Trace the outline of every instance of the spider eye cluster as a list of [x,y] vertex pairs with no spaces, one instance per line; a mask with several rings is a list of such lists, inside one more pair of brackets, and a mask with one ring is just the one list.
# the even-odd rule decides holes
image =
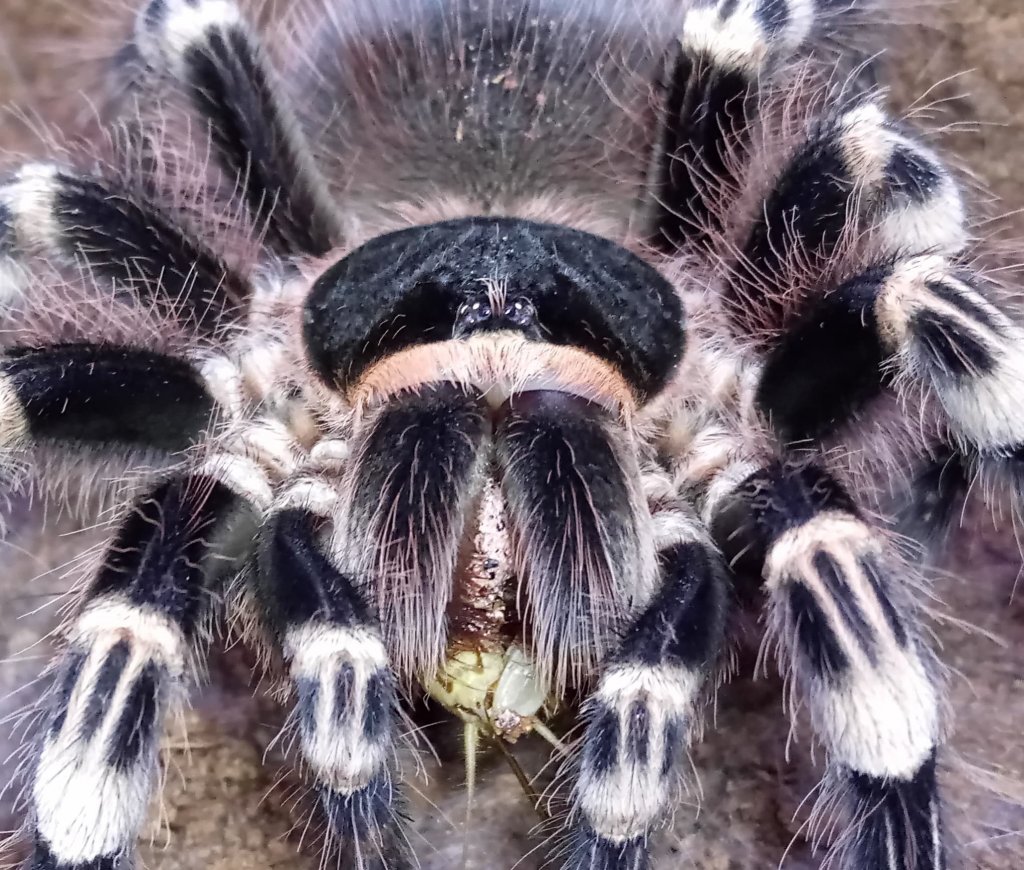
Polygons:
[[534,339],[543,338],[538,325],[537,310],[528,297],[518,297],[508,301],[501,299],[501,289],[496,287],[496,293],[484,294],[479,298],[463,303],[458,309],[453,330],[453,338],[464,338],[476,332],[510,330],[519,331]]
[[684,345],[683,308],[674,287],[653,267],[615,242],[573,229],[512,218],[466,218],[396,231],[369,241],[328,268],[315,282],[304,308],[304,339],[308,357],[323,381],[343,389],[355,383],[368,368],[385,357],[422,344],[463,339],[484,332],[513,331],[531,340],[582,349],[614,365],[641,398],[656,394],[668,380],[681,357]]

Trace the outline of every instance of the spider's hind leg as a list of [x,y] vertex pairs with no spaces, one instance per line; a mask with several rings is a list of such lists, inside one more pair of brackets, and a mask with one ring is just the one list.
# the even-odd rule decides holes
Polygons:
[[151,0],[141,9],[136,26],[135,47],[149,72],[169,77],[185,92],[193,109],[207,125],[215,153],[230,182],[236,184],[258,226],[266,228],[266,244],[280,255],[323,256],[342,241],[341,219],[329,195],[327,183],[317,170],[308,143],[283,93],[264,51],[241,9],[232,0]]
[[706,233],[715,229],[720,217],[712,204],[736,185],[732,153],[747,143],[758,109],[759,92],[770,83],[779,66],[793,59],[813,30],[818,13],[812,0],[718,0],[696,5],[686,12],[678,45],[669,60],[662,119],[662,136],[653,170],[651,195],[654,201],[650,239],[656,246],[671,249],[680,244],[707,243]]
[[706,692],[706,680],[721,651],[728,597],[725,565],[694,517],[680,507],[654,516],[659,527],[660,590],[625,634],[616,653],[611,657],[585,710],[586,727],[577,764],[564,867],[568,870],[641,870],[649,866],[649,837],[670,817],[681,794],[691,734],[699,728],[700,706]]

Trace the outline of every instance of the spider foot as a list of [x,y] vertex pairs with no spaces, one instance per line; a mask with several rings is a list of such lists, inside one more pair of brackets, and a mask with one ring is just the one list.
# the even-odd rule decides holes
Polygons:
[[640,870],[649,866],[648,837],[669,815],[681,791],[689,741],[696,720],[708,670],[717,656],[723,628],[725,607],[723,576],[717,553],[700,542],[682,542],[661,552],[663,587],[624,638],[615,658],[603,675],[586,709],[586,727],[580,753],[564,867],[570,870],[598,868]]
[[846,851],[847,866],[854,868],[883,868],[887,870],[942,870],[946,867],[943,845],[943,835],[936,780],[936,758],[933,752],[917,770],[903,777],[881,777],[849,772],[847,788],[853,799],[855,824]]
[[329,845],[343,850],[359,870],[404,867],[407,860],[400,825],[402,800],[391,769],[395,746],[394,722],[397,716],[396,687],[380,632],[356,587],[334,567],[322,551],[318,531],[324,520],[309,509],[291,506],[278,511],[268,522],[260,566],[260,596],[269,618],[278,633],[297,699],[295,713],[303,757],[315,776],[317,793],[329,825]]
[[55,683],[54,708],[37,760],[31,787],[35,842],[34,870],[98,870],[112,867],[129,848],[145,820],[157,771],[157,747],[163,715],[183,677],[186,641],[178,625],[158,613],[112,596],[95,600],[78,619]]
[[914,574],[885,544],[885,539],[861,518],[844,490],[822,469],[782,462],[754,474],[743,486],[754,520],[768,544],[764,573],[782,668],[792,670],[795,685],[807,705],[815,731],[829,753],[830,778],[850,822],[845,837],[836,847],[846,869],[879,868],[886,870],[935,870],[944,866],[944,850],[935,777],[936,751],[942,736],[940,708],[941,687],[935,675],[931,653],[914,626],[914,610],[907,593]]

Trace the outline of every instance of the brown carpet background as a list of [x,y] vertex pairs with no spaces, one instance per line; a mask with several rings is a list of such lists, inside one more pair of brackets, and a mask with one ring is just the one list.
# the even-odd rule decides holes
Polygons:
[[[1004,869],[1024,867],[1024,610],[1013,592],[1021,562],[1005,521],[1000,535],[986,517],[971,516],[954,542],[947,575],[939,579],[936,632],[952,672],[951,696],[955,713],[954,754],[946,768],[947,800],[961,846],[954,867]],[[299,851],[305,817],[293,805],[294,779],[274,788],[282,767],[276,751],[260,762],[282,719],[274,703],[248,688],[248,660],[240,651],[215,657],[210,686],[199,693],[183,727],[176,727],[166,740],[167,781],[162,804],[140,847],[145,867],[155,870],[253,870],[318,867],[312,831]],[[664,866],[725,870],[774,867],[791,843],[784,867],[805,870],[820,866],[799,829],[806,812],[797,809],[817,776],[805,730],[789,747],[777,680],[750,680],[751,662],[744,661],[740,676],[720,692],[716,722],[693,754],[703,794],[679,810],[673,831],[663,839]],[[895,105],[905,107],[933,87],[926,100],[941,103],[926,117],[930,127],[949,127],[940,140],[999,195],[1000,231],[1024,238],[1024,183],[1024,4],[1019,0],[957,0],[941,7],[922,0],[914,15],[929,27],[900,30],[900,54],[890,57],[897,75]],[[422,795],[412,797],[413,843],[425,869],[459,867],[465,842],[469,867],[506,870],[537,844],[528,834],[537,821],[500,757],[481,761],[480,786],[468,835],[463,829],[465,800],[459,786],[463,775],[456,733],[442,726],[427,729],[445,762],[440,768],[423,753],[430,782],[411,780]],[[74,522],[45,523],[38,510],[20,509],[0,550],[0,719],[29,698],[31,691],[8,695],[36,674],[48,648],[40,639],[58,618],[59,597],[70,581],[61,566],[96,540],[95,533],[77,531]],[[102,25],[92,12],[104,0],[0,0],[0,101],[34,106],[41,96],[78,91],[85,84],[68,58],[44,50],[46,44]],[[28,143],[25,125],[5,115],[0,118],[0,150]],[[516,749],[528,771],[538,771],[547,757],[542,747],[531,744]],[[11,777],[12,764],[4,761],[13,742],[6,728],[0,727],[0,787]],[[0,831],[13,827],[10,794],[0,797]],[[532,855],[516,865],[526,870],[540,865]],[[44,102],[44,117],[57,110]]]

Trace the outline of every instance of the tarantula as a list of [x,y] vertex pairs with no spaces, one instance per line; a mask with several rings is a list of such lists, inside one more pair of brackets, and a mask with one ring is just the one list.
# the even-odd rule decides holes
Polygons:
[[[833,855],[850,870],[939,870],[947,865],[935,765],[943,731],[941,674],[916,615],[917,572],[894,537],[907,521],[938,528],[972,477],[1015,485],[1024,453],[1024,339],[1008,295],[983,276],[959,185],[933,151],[885,111],[868,53],[848,49],[878,5],[867,0],[707,0],[589,4],[560,0],[308,2],[289,23],[283,73],[232,0],[150,0],[113,66],[115,98],[106,114],[110,159],[74,155],[19,166],[0,185],[0,276],[10,339],[0,362],[0,437],[6,457],[161,463],[126,512],[67,632],[27,775],[26,812],[32,870],[109,870],[126,865],[157,783],[160,726],[199,663],[220,600],[288,677],[299,746],[338,853],[359,868],[411,866],[395,759],[403,697],[432,697],[464,721],[471,758],[479,735],[507,742],[544,725],[556,707],[582,692],[582,736],[565,769],[571,784],[550,860],[570,870],[649,867],[648,841],[671,814],[684,786],[687,751],[722,661],[738,579],[758,579],[771,642],[828,755],[828,800],[848,821]],[[921,509],[900,514],[890,495],[906,488]]]

